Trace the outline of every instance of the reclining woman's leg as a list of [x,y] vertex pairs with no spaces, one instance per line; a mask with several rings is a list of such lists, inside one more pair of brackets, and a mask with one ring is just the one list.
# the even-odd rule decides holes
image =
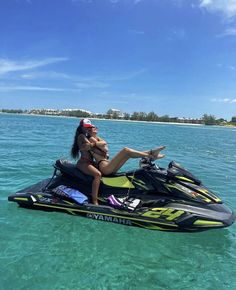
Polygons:
[[[103,174],[107,175],[112,173],[116,173],[124,164],[129,158],[138,158],[147,157],[155,159],[164,157],[164,155],[158,153],[166,147],[164,146],[163,146],[156,149],[148,151],[144,151],[144,152],[134,150],[126,147],[124,148],[119,152],[108,162],[101,162],[99,168],[99,169]],[[97,157],[95,153],[94,155],[95,159],[97,159]]]

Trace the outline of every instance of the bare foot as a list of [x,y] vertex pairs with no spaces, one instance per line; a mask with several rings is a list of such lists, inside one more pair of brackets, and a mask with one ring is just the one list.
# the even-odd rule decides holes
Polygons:
[[150,157],[152,160],[160,159],[161,158],[165,157],[165,155],[161,154],[160,155],[160,151],[166,148],[166,146],[162,146],[158,147],[149,151]]
[[165,154],[158,154],[157,158],[155,159],[160,159],[165,157]]

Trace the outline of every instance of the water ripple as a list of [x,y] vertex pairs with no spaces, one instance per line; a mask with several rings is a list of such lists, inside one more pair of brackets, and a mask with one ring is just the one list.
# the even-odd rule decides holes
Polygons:
[[[7,202],[8,194],[51,175],[53,161],[62,156],[68,157],[78,119],[74,119],[8,115],[1,114],[0,119],[0,219],[1,234],[0,245],[1,250],[0,261],[1,289],[172,289],[236,289],[235,267],[236,263],[236,225],[224,230],[214,230],[197,234],[179,234],[150,231],[76,217],[64,214],[25,210]],[[236,212],[236,180],[235,176],[236,160],[236,130],[227,128],[196,126],[185,126],[149,123],[137,123],[94,120],[101,136],[108,140],[112,156],[125,145],[140,150],[147,150],[162,144],[167,146],[165,159],[159,161],[160,166],[166,167],[171,160],[179,162],[201,179],[208,187],[212,189]],[[137,166],[138,160],[129,160],[122,170],[132,169]]]

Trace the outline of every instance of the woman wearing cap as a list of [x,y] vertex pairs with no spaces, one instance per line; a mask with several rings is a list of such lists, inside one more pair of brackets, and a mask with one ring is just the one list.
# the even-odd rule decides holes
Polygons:
[[[99,188],[101,176],[101,172],[94,166],[93,157],[91,153],[91,151],[95,145],[88,140],[89,133],[88,130],[94,127],[89,119],[81,119],[80,124],[77,128],[74,138],[74,142],[71,149],[71,154],[73,158],[77,158],[80,152],[80,158],[77,163],[77,167],[83,172],[94,177],[92,184],[92,202],[96,205],[98,205],[98,198],[97,200]],[[97,141],[97,146],[103,146],[105,141],[104,141]]]
[[[95,159],[97,163],[97,167],[101,172],[102,174],[107,175],[116,173],[124,164],[128,159],[133,158],[140,158],[147,157],[153,160],[159,159],[164,157],[166,155],[160,154],[161,150],[165,149],[165,146],[161,146],[155,149],[147,151],[139,151],[126,147],[119,152],[109,161],[107,157],[108,153],[106,142],[98,137],[97,136],[97,128],[92,126],[89,130],[89,134],[90,136],[89,141],[93,144],[92,147],[91,153]],[[101,140],[105,143],[102,143],[97,140]],[[94,150],[97,148],[100,149],[100,153],[98,150]]]

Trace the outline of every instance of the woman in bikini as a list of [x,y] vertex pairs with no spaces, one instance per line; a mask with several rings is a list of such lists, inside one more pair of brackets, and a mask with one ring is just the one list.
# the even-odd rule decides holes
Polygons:
[[109,161],[107,157],[108,155],[108,149],[107,144],[104,140],[100,139],[97,135],[97,127],[93,127],[89,129],[89,133],[90,137],[89,140],[92,145],[92,150],[91,152],[97,163],[97,167],[103,175],[107,175],[116,173],[125,163],[128,159],[133,158],[140,158],[147,157],[153,160],[159,159],[164,157],[166,155],[160,154],[161,150],[165,149],[165,145],[152,150],[146,151],[139,151],[126,147],[119,152]]
[[[74,138],[74,142],[71,149],[71,153],[72,157],[76,159],[80,156],[80,157],[77,163],[77,167],[83,172],[94,177],[92,184],[92,202],[96,205],[98,205],[98,194],[101,176],[101,173],[95,166],[91,152],[94,146],[94,144],[89,141],[87,137],[89,136],[88,133],[89,130],[94,127],[91,123],[91,121],[87,119],[81,119],[80,124],[77,128]],[[96,145],[100,146],[104,143],[98,141]]]

